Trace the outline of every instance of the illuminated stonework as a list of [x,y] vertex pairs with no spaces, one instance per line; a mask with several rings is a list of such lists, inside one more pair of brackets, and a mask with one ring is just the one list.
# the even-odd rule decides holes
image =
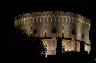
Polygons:
[[91,26],[90,24],[90,20],[78,14],[73,13],[69,12],[55,11],[46,11],[42,12],[35,12],[23,14],[16,17],[15,18],[15,27],[18,29],[23,31],[23,33],[24,33],[30,37],[31,36],[33,36],[43,38],[50,38],[51,36],[51,39],[43,39],[41,40],[45,43],[42,43],[47,45],[47,54],[50,55],[54,55],[56,54],[57,42],[57,37],[62,38],[62,52],[67,51],[73,51],[80,52],[80,42],[84,42],[84,47],[85,51],[91,52],[90,51],[91,43],[89,39],[89,31]]

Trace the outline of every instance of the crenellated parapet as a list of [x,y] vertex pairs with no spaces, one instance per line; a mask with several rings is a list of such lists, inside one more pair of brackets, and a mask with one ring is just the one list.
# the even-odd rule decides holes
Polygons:
[[[50,11],[47,11],[43,12],[35,12],[23,14],[16,17],[15,16],[15,20],[20,20],[21,24],[23,20],[24,21],[28,21],[30,20],[33,21],[29,23],[34,23],[34,20],[36,22],[63,22],[72,23],[79,24],[83,24],[89,27],[90,29],[90,20],[78,14],[76,14],[69,12],[62,12],[56,11],[52,12]],[[53,19],[54,19],[54,20],[53,21]],[[58,20],[59,21],[57,21],[57,20]]]

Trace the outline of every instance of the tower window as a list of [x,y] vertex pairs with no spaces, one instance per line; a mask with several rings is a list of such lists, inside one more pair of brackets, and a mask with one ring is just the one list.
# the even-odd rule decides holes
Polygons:
[[56,33],[56,29],[54,27],[52,30],[52,33]]
[[75,29],[73,30],[72,31],[72,35],[75,35],[76,33]]
[[72,35],[74,35],[74,31],[72,31]]
[[46,26],[47,26],[45,23],[45,28],[46,30]]
[[45,38],[46,36],[46,31],[45,33]]
[[82,32],[82,40],[86,39],[85,38],[84,34]]
[[62,37],[64,37],[64,31],[62,31]]
[[34,34],[38,33],[36,32],[38,31],[34,30]]

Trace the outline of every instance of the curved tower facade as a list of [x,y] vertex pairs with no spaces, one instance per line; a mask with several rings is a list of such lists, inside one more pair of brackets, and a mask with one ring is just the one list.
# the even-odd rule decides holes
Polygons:
[[[42,12],[36,12],[28,13],[16,16],[15,19],[15,26],[18,30],[22,30],[24,34],[25,34],[30,37],[31,36],[33,36],[41,38],[44,45],[44,47],[45,45],[47,49],[47,53],[45,54],[50,55],[54,55],[56,54],[56,50],[58,50],[58,47],[61,47],[61,51],[62,53],[68,51],[70,52],[71,51],[79,52],[84,51],[90,52],[91,48],[89,47],[91,47],[91,43],[89,39],[89,31],[91,26],[90,21],[90,20],[78,14],[73,13],[69,12],[57,11],[46,11]],[[60,41],[61,45],[58,45]]]

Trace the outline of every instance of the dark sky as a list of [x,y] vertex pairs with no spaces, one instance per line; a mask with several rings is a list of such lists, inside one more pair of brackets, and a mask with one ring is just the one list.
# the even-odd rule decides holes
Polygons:
[[[78,3],[72,3],[69,5],[68,3],[64,2],[65,3],[61,2],[63,3],[59,2],[51,2],[51,1],[47,3],[42,3],[44,2],[37,4],[39,3],[34,2],[36,3],[33,2],[29,3],[25,3],[21,4],[16,2],[15,4],[15,2],[10,5],[10,3],[7,3],[5,6],[1,5],[0,16],[1,17],[0,20],[1,24],[0,22],[1,29],[0,31],[1,31],[0,35],[1,37],[0,42],[2,42],[2,48],[14,48],[16,45],[15,46],[16,42],[14,43],[15,38],[18,38],[14,36],[16,36],[15,31],[13,24],[14,20],[13,22],[14,15],[15,17],[16,15],[28,12],[41,11],[60,11],[73,12],[78,13],[90,19],[91,19],[91,27],[90,34],[90,38],[92,42],[92,50],[95,50],[96,48],[96,41],[95,43],[96,39],[96,25],[95,27],[96,23],[96,11],[94,7],[94,5],[91,5],[90,7],[90,3],[85,3],[87,4],[81,3],[83,4],[78,5]],[[20,37],[17,39],[21,39]]]

